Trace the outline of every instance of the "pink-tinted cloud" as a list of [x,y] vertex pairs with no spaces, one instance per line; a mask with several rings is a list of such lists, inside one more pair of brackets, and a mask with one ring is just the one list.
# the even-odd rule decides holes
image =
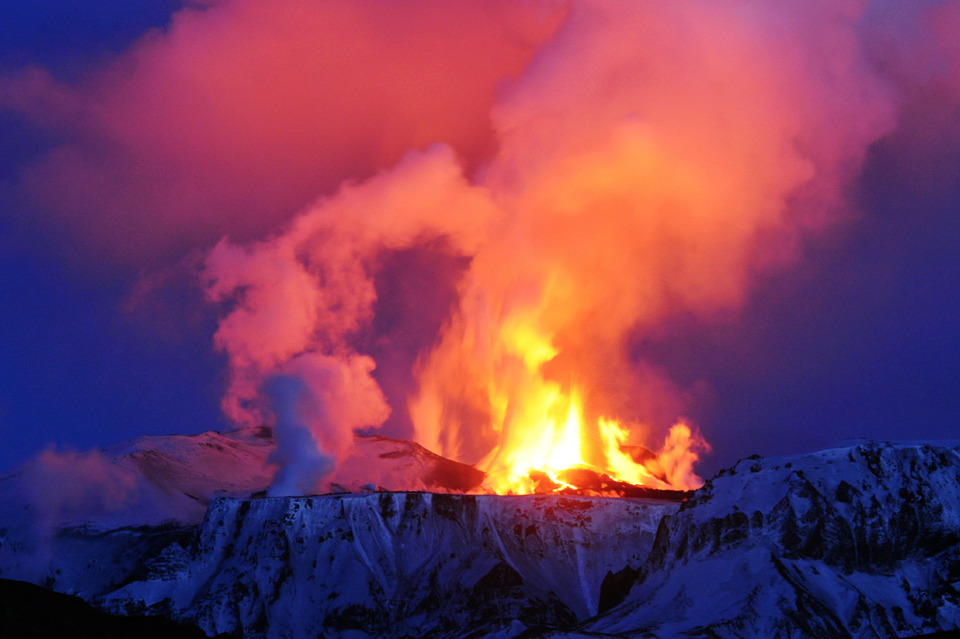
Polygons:
[[[871,146],[895,132],[905,149],[954,135],[960,91],[957,3],[758,2],[742,6],[712,2],[445,2],[435,1],[326,3],[235,0],[179,11],[168,29],[144,36],[128,53],[75,86],[62,86],[37,69],[0,83],[0,101],[64,135],[64,144],[23,171],[18,193],[52,224],[77,234],[85,244],[137,263],[218,240],[201,267],[205,294],[223,312],[214,346],[228,356],[230,372],[223,410],[236,423],[277,425],[280,492],[306,490],[343,457],[356,429],[378,427],[392,411],[408,411],[417,439],[432,450],[496,471],[507,466],[516,449],[540,445],[530,433],[553,429],[582,402],[584,440],[599,438],[596,417],[620,416],[636,444],[656,444],[697,389],[683,389],[628,349],[628,341],[661,329],[680,313],[711,322],[737,315],[760,274],[796,261],[806,238],[856,214],[845,198]],[[410,371],[392,363],[388,374],[415,377],[417,392],[390,405],[375,378],[376,319],[391,313],[378,305],[384,257],[429,246],[443,254],[450,272],[420,283],[424,300],[456,297],[438,332],[407,341],[426,346]],[[666,447],[664,462],[685,485],[696,483],[688,452],[700,443],[693,430]]]
[[[220,243],[209,256],[207,270],[209,298],[233,304],[220,325],[216,344],[231,356],[233,382],[224,406],[239,421],[270,418],[261,401],[265,381],[296,370],[314,404],[315,424],[308,427],[320,450],[336,458],[351,429],[378,425],[387,416],[384,399],[370,374],[375,362],[355,349],[353,337],[369,328],[375,314],[377,254],[445,237],[453,253],[469,257],[453,313],[415,369],[420,389],[408,405],[418,441],[438,452],[500,472],[522,447],[543,447],[542,436],[575,395],[584,397],[586,447],[601,434],[590,421],[601,415],[624,417],[636,442],[656,445],[667,425],[652,418],[682,411],[683,393],[650,366],[628,359],[626,338],[655,328],[680,311],[707,317],[733,312],[743,303],[758,272],[793,261],[802,238],[848,213],[842,189],[854,177],[869,145],[892,130],[894,107],[886,80],[870,65],[857,30],[860,14],[855,6],[821,3],[794,8],[768,2],[737,9],[706,2],[678,5],[577,2],[562,26],[491,109],[497,148],[477,170],[464,172],[447,146],[409,155],[393,168],[317,204],[269,239],[251,244]],[[664,459],[684,485],[696,483],[686,452],[700,444],[692,433]],[[289,460],[289,467],[319,468],[318,459]],[[343,410],[339,420],[322,417]]]
[[472,162],[493,150],[488,114],[500,85],[519,74],[539,44],[552,33],[566,9],[552,1],[531,3],[418,0],[390,3],[362,0],[342,2],[226,0],[207,7],[187,7],[176,13],[167,29],[146,34],[125,54],[73,87],[58,84],[42,70],[32,69],[0,82],[0,105],[19,110],[43,127],[62,133],[62,144],[21,173],[18,190],[22,204],[45,218],[44,224],[107,256],[140,264],[227,235],[246,237],[263,233],[345,179],[361,178],[395,162],[408,150],[443,140]]
[[[353,430],[382,424],[391,412],[372,374],[376,362],[356,350],[351,339],[372,321],[377,294],[374,284],[380,253],[413,247],[443,237],[453,253],[471,255],[499,213],[484,189],[469,184],[449,146],[434,146],[423,152],[411,152],[393,168],[357,185],[345,184],[335,196],[322,199],[272,237],[245,246],[222,240],[209,254],[203,274],[208,299],[228,307],[215,336],[216,346],[229,356],[231,383],[223,403],[226,414],[239,424],[275,423],[282,471],[278,475],[282,493],[320,480],[320,469],[330,470],[352,442]],[[265,402],[264,390],[275,388],[271,402]],[[303,447],[303,436],[309,435],[315,447]]]

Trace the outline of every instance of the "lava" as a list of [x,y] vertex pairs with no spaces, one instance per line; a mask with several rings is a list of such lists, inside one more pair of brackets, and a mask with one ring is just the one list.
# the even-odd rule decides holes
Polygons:
[[[522,398],[523,405],[513,412],[507,399],[501,400],[500,422],[495,427],[499,431],[510,430],[514,435],[492,450],[477,466],[487,474],[481,489],[498,494],[520,494],[560,492],[624,495],[634,488],[662,490],[686,490],[698,488],[702,483],[692,472],[675,474],[673,484],[664,471],[672,465],[690,471],[698,458],[697,449],[710,447],[684,423],[679,421],[670,431],[663,453],[656,455],[639,446],[628,446],[630,430],[613,419],[600,417],[593,432],[598,436],[589,442],[581,401],[577,391],[565,396],[554,384],[545,383],[541,393]],[[511,428],[506,422],[513,418],[511,412],[529,420]],[[631,448],[648,454],[631,454]]]

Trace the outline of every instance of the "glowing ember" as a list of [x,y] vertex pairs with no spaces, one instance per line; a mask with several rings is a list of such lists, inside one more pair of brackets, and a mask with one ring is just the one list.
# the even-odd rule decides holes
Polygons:
[[487,472],[487,479],[484,483],[485,488],[494,492],[523,494],[533,492],[534,479],[530,476],[530,471],[541,471],[557,484],[563,484],[557,477],[558,471],[586,464],[582,458],[582,411],[575,396],[565,397],[556,389],[551,388],[542,393],[538,400],[515,411],[525,419],[521,428],[513,428],[501,423],[496,427],[500,433],[506,430],[517,433],[508,446],[497,447],[478,466]]
[[[662,453],[638,461],[626,450],[629,431],[614,420],[601,418],[597,422],[599,441],[592,444],[602,453],[599,463],[588,463],[583,452],[587,446],[582,410],[575,395],[569,397],[556,393],[547,395],[544,412],[539,419],[522,426],[513,425],[508,429],[517,433],[510,442],[497,447],[477,465],[487,473],[482,489],[499,494],[519,494],[561,492],[565,489],[604,493],[590,484],[600,480],[662,490],[678,489],[685,490],[698,488],[703,482],[691,471],[698,458],[695,448],[707,448],[706,442],[693,434],[687,424],[680,422],[671,429]],[[557,407],[569,406],[565,419],[557,419]],[[500,431],[507,429],[501,424]]]

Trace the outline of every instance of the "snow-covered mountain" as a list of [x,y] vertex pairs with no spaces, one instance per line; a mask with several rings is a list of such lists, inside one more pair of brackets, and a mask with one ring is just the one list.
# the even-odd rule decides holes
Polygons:
[[[42,563],[43,575],[27,575],[15,544],[0,543],[0,577],[33,579],[60,591],[76,594],[111,612],[152,612],[195,623],[208,632],[237,632],[247,637],[383,636],[857,637],[899,637],[960,628],[960,446],[861,442],[811,454],[769,459],[750,458],[719,474],[682,504],[652,500],[559,496],[506,497],[415,492],[375,492],[304,497],[212,496],[202,522],[106,529],[92,526],[59,528]],[[436,477],[440,459],[412,444],[371,439],[365,463],[412,464],[410,468],[393,467],[398,477],[415,468],[420,477]]]
[[[277,445],[269,429],[258,428],[221,433],[212,431],[193,436],[146,436],[102,450],[83,452],[48,450],[0,479],[0,577],[52,584],[64,592],[97,593],[116,577],[137,569],[135,560],[146,550],[171,539],[203,521],[210,500],[221,497],[241,498],[266,494],[275,470],[270,458]],[[416,443],[377,436],[356,438],[348,455],[316,490],[320,492],[358,492],[378,490],[429,490],[433,492],[466,491],[479,485],[485,474],[472,467],[435,455]],[[96,563],[95,572],[76,570],[85,560]]]
[[[217,497],[246,497],[268,491],[275,470],[271,456],[277,446],[269,429],[259,428],[221,433],[212,431],[193,436],[145,436],[101,450],[82,452],[48,450],[0,479],[0,512],[5,516],[0,525],[0,534],[9,539],[77,527],[107,531],[129,526],[192,525],[201,523],[211,500]],[[389,490],[428,490],[432,492],[464,492],[477,487],[485,475],[473,467],[441,457],[412,442],[379,436],[357,437],[345,459],[315,489],[319,493]]]
[[660,525],[653,550],[643,565],[617,575],[619,605],[583,626],[584,630],[621,636],[868,637],[900,637],[960,628],[960,450],[957,446],[895,445],[866,442],[806,455],[771,459],[747,458],[710,481]]
[[12,472],[0,478],[0,510],[5,516],[2,525],[9,536],[11,525],[21,525],[53,529],[80,526],[109,530],[125,526],[152,525],[175,522],[185,525],[199,523],[205,514],[207,503],[215,496],[245,496],[267,488],[273,472],[267,461],[276,444],[267,429],[252,429],[226,433],[208,432],[193,436],[145,436],[101,450],[82,452],[47,450]]
[[382,636],[463,636],[467,629],[485,634],[516,621],[564,626],[596,614],[603,577],[609,572],[641,562],[652,546],[656,528],[664,512],[675,510],[675,504],[636,500],[574,497],[509,497],[415,493],[382,493],[376,494],[242,500],[220,499],[213,502],[193,544],[173,545],[145,565],[139,578],[97,598],[101,606],[113,611],[141,611],[144,604],[156,611],[192,621],[209,632],[243,631],[244,636],[315,637],[319,628],[334,637],[352,629]]

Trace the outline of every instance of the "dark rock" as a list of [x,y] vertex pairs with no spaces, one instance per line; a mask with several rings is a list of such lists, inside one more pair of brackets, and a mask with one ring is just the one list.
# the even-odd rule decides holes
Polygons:
[[[204,639],[208,636],[195,626],[155,616],[116,616],[98,610],[76,597],[53,592],[32,584],[0,578],[0,637],[24,639],[124,639],[135,637],[146,639]],[[225,639],[229,635],[218,635]]]

